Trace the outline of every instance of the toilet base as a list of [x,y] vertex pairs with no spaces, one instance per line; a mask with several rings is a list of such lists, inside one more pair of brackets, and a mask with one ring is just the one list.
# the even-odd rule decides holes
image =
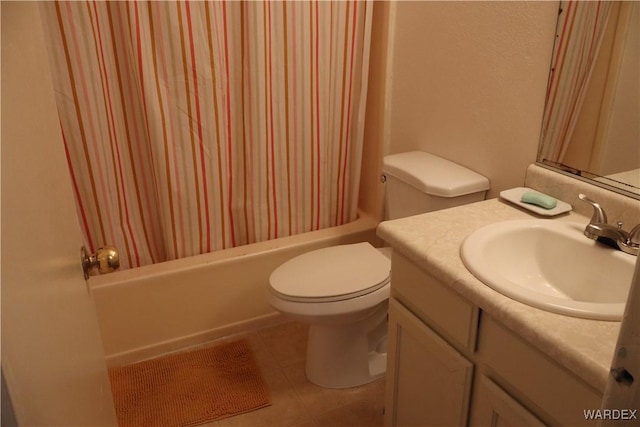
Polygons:
[[387,304],[383,304],[380,310],[372,316],[356,324],[328,325],[322,325],[314,324],[310,325],[307,350],[306,373],[308,379],[314,384],[327,388],[340,389],[354,387],[369,383],[384,376],[386,371]]

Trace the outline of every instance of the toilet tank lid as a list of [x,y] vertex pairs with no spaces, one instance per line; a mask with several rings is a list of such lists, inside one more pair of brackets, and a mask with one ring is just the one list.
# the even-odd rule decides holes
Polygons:
[[383,160],[383,173],[394,177],[406,183],[427,194],[450,198],[485,191],[490,188],[489,181],[486,177],[458,164],[426,152],[418,151],[413,151],[385,156]]

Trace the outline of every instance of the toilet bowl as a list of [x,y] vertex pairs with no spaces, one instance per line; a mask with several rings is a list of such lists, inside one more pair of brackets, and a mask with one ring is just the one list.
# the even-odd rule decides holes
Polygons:
[[[326,388],[347,388],[365,384],[383,376],[386,370],[387,311],[390,286],[391,248],[377,249],[367,242],[348,245],[341,245],[312,251],[289,260],[276,269],[270,277],[268,300],[273,307],[289,318],[310,325],[307,349],[306,374],[311,382]],[[415,151],[385,156],[383,163],[383,179],[385,190],[386,219],[395,219],[483,200],[489,187],[487,178],[459,165],[428,153]]]
[[312,251],[294,258],[278,267],[271,275],[268,297],[270,304],[289,318],[309,325],[309,335],[307,349],[306,376],[312,382],[325,388],[348,388],[368,383],[384,375],[386,368],[386,348],[387,314],[391,248],[376,249],[367,242],[357,244],[336,246]]

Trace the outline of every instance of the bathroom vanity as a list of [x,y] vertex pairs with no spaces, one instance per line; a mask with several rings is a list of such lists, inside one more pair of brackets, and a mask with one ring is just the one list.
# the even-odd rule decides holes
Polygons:
[[[475,278],[465,267],[459,255],[461,244],[470,233],[488,224],[507,220],[540,218],[497,198],[473,204],[383,223],[378,227],[378,235],[393,247],[391,290],[389,314],[389,339],[385,426],[420,425],[496,425],[500,424],[524,426],[551,425],[563,426],[596,425],[596,421],[587,419],[586,413],[600,408],[621,322],[592,320],[566,316],[535,308],[503,296]],[[576,222],[587,225],[589,217],[573,211],[547,220]],[[635,216],[640,206],[637,201],[629,199]],[[564,199],[575,206],[575,200]]]

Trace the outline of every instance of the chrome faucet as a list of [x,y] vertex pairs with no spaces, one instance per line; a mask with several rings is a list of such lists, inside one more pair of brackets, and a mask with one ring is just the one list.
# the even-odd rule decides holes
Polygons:
[[628,232],[622,229],[623,223],[619,221],[615,226],[608,224],[608,220],[606,214],[601,206],[597,203],[583,194],[579,194],[577,198],[589,204],[593,207],[593,214],[589,223],[585,228],[584,235],[589,238],[600,242],[629,254],[638,256],[640,249],[640,223]]

